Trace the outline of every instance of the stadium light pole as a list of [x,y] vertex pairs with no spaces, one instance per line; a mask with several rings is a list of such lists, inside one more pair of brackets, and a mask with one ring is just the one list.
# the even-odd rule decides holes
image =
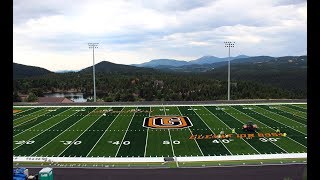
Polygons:
[[98,46],[99,43],[88,43],[89,49],[92,48],[93,50],[93,77],[94,91],[94,102],[96,102],[96,92],[95,77],[95,68],[94,53],[94,49],[99,47]]
[[228,61],[228,102],[230,99],[230,48],[233,47],[234,47],[235,43],[236,42],[224,42],[226,48],[227,46],[229,54]]

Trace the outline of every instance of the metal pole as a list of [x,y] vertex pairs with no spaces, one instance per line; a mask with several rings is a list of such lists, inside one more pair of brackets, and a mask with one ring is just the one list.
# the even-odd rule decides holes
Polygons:
[[228,96],[228,102],[230,99],[230,48],[233,47],[234,47],[235,43],[236,42],[224,42],[226,48],[227,46],[228,48],[228,94],[227,92]]
[[230,45],[229,47],[229,52],[228,67],[228,102],[230,99]]
[[93,50],[93,76],[94,90],[94,102],[96,102],[96,92],[95,79],[95,67],[94,54],[94,49],[96,48],[92,48]]
[[94,49],[97,48],[98,48],[98,43],[88,43],[90,49],[91,47],[93,50],[93,78],[94,92],[94,102],[96,102],[96,90],[95,75],[95,66],[94,53]]

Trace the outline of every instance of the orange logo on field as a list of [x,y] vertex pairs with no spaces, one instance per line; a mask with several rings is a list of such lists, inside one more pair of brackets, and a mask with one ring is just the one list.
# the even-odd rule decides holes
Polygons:
[[189,118],[185,116],[153,116],[151,117],[146,117],[144,120],[143,126],[149,128],[165,128],[169,129],[174,128],[185,128],[193,126]]
[[16,113],[22,111],[20,110],[13,109],[13,113]]

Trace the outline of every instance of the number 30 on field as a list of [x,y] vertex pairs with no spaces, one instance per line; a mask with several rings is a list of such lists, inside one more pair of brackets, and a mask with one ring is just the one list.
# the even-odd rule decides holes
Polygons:
[[65,145],[71,145],[69,144],[77,145],[81,144],[81,141],[73,141],[75,142],[71,141],[59,141],[61,142]]

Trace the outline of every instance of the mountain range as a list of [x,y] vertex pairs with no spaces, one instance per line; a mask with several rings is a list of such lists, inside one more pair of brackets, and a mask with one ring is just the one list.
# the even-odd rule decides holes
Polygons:
[[[153,71],[156,69],[163,71],[186,72],[210,72],[215,69],[216,72],[218,72],[218,68],[226,66],[228,62],[228,58],[220,58],[213,56],[204,56],[200,58],[192,61],[182,61],[171,59],[160,59],[152,60],[148,62],[139,64],[131,65],[116,64],[111,62],[105,61],[100,62],[95,65],[96,72],[110,72],[108,73],[117,72],[148,72]],[[250,67],[254,69],[254,67],[263,65],[264,67],[267,64],[269,69],[276,68],[282,63],[282,66],[298,64],[301,65],[302,62],[306,67],[307,60],[307,56],[287,56],[281,57],[261,56],[249,57],[245,55],[239,55],[241,56],[231,57],[230,59],[232,69],[233,68],[238,66],[243,63],[242,67],[244,71]],[[46,69],[34,66],[22,65],[23,64],[13,63],[13,78],[18,79],[28,77],[39,76],[47,74],[56,73],[69,73],[76,72],[83,73],[92,72],[92,66],[87,67],[78,71],[64,70],[53,72]],[[299,59],[299,58],[303,60],[295,62],[295,59]],[[262,65],[261,63],[269,62]],[[290,63],[291,60],[294,63]]]
[[[192,65],[198,65],[211,64],[219,62],[226,61],[229,59],[228,57],[224,58],[221,58],[213,56],[203,56],[203,57],[193,60],[189,61],[170,59],[155,59],[148,62],[143,63],[139,64],[132,64],[132,66],[143,67],[150,67],[159,69],[169,67],[178,67]],[[230,57],[230,61],[231,60],[244,58],[248,58],[249,56],[244,55],[240,55],[235,57]]]

